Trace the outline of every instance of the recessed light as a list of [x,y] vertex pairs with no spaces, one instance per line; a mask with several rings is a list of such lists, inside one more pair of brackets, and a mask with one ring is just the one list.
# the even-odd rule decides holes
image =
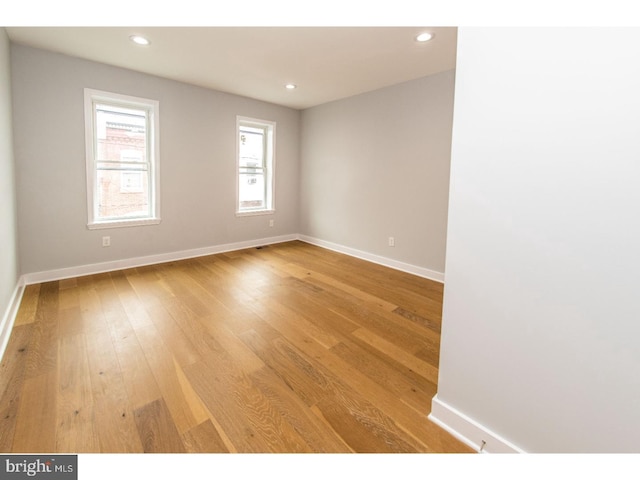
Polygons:
[[137,35],[133,35],[129,37],[131,41],[139,45],[148,45],[151,43],[147,38]]
[[424,32],[426,33],[422,33],[417,36],[416,37],[416,41],[424,43],[432,39],[433,38],[433,34]]
[[285,87],[287,89],[292,90],[297,88],[297,85],[289,83],[290,84],[286,84]]

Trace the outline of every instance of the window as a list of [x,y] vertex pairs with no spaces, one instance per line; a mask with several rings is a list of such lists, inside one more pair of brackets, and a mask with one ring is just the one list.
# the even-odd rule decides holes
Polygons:
[[237,122],[237,215],[263,214],[274,213],[274,182],[275,122],[238,117]]
[[88,213],[88,225],[89,229],[123,226],[129,226],[159,223],[159,174],[158,139],[159,105],[157,101],[93,90],[85,88],[85,125]]

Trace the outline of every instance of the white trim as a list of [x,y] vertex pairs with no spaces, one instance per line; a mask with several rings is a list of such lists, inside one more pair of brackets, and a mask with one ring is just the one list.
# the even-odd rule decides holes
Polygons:
[[120,219],[112,221],[97,222],[87,225],[88,230],[108,229],[125,227],[129,227],[151,225],[156,225],[161,223],[161,218],[146,218],[144,219]]
[[[129,226],[136,226],[160,223],[161,214],[160,203],[160,128],[159,124],[160,108],[160,103],[156,100],[85,88],[84,93],[85,150],[87,194],[87,229],[98,229]],[[147,154],[149,161],[150,174],[148,178],[150,210],[149,216],[130,218],[117,218],[110,220],[96,220],[96,213],[96,161],[95,102],[102,102],[112,105],[118,105],[128,108],[139,108],[147,111]]]
[[398,270],[442,283],[444,283],[444,273],[413,265],[402,262],[355,249],[304,235],[299,235],[298,239],[304,242],[318,246],[341,253],[368,261]]
[[432,400],[432,408],[430,413],[428,419],[450,433],[459,440],[475,450],[482,453],[526,453],[525,451],[510,442],[481,424],[439,399],[437,393]]
[[12,328],[16,318],[24,291],[25,284],[22,276],[18,281],[9,303],[0,323],[0,361],[4,354],[11,334]]
[[104,262],[24,274],[21,278],[23,285],[28,285],[124,269],[175,261],[265,245],[297,240],[382,265],[391,268],[443,283],[444,277],[443,273],[408,264],[355,249],[299,234],[289,234],[279,236],[200,248]]
[[247,216],[266,215],[273,215],[276,211],[272,209],[268,209],[266,210],[260,210],[250,211],[236,212],[236,216],[239,217]]
[[180,251],[112,261],[33,273],[23,275],[24,281],[26,285],[58,280],[136,267],[181,260],[254,247],[291,241],[298,239],[297,235],[293,234],[253,240]]
[[[235,205],[236,216],[242,216],[266,214],[273,214],[275,211],[275,180],[276,158],[276,122],[237,115],[236,118],[236,207]],[[266,128],[267,138],[266,157],[266,170],[267,174],[266,183],[266,204],[264,208],[253,210],[239,210],[239,191],[240,151],[239,132],[241,125],[254,126],[260,128]]]

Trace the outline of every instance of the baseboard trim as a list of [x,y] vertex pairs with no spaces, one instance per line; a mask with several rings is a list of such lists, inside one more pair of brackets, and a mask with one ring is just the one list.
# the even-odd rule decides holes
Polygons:
[[432,408],[430,413],[428,419],[450,433],[459,440],[478,452],[483,453],[526,453],[525,451],[500,436],[486,427],[439,399],[437,394],[432,400]]
[[200,248],[119,260],[39,272],[31,273],[23,275],[24,283],[26,285],[77,277],[125,269],[175,261],[255,247],[285,242],[299,239],[296,234],[279,236]]
[[298,235],[299,240],[307,243],[368,261],[401,271],[439,282],[444,284],[444,273],[413,265],[388,258],[330,242],[304,235]]
[[25,287],[24,280],[21,276],[16,285],[9,303],[0,323],[0,360],[2,359],[5,352],[20,305]]
[[260,246],[297,240],[368,261],[435,281],[444,284],[444,273],[413,265],[312,237],[298,234],[286,235],[193,249],[166,253],[77,266],[38,272],[29,273],[22,275],[23,285],[28,285],[113,271],[186,259]]

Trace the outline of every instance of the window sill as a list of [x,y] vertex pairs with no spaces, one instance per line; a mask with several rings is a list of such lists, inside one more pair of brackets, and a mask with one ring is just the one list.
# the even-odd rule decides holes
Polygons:
[[236,214],[237,217],[248,216],[267,215],[274,214],[276,210],[272,209],[267,209],[269,210],[265,210],[243,211],[237,211]]
[[86,227],[91,230],[127,227],[132,227],[148,225],[153,225],[161,223],[161,220],[158,218],[153,218],[151,219],[137,219],[123,220],[89,223]]

